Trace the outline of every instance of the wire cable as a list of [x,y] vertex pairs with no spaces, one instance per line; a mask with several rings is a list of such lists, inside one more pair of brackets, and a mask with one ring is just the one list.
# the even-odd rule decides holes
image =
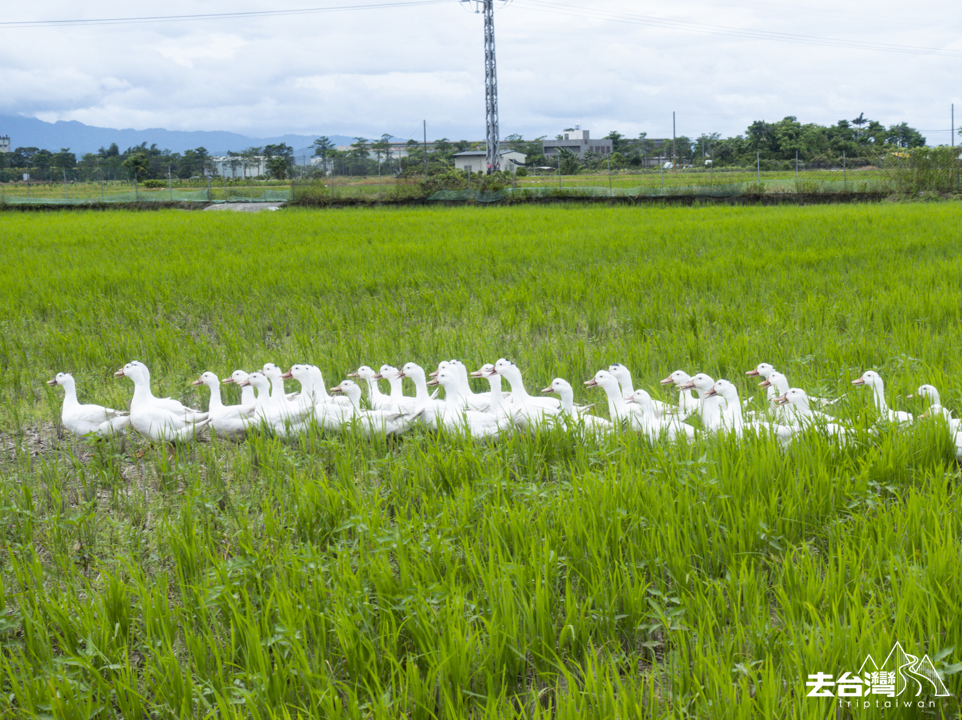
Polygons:
[[320,13],[353,10],[385,9],[418,6],[449,4],[449,0],[408,0],[397,2],[389,2],[361,5],[347,5],[327,7],[280,10],[257,11],[158,16],[57,20],[11,21],[0,21],[0,28],[62,27],[73,26],[121,24],[139,24],[204,20],[218,20],[240,18],[255,18]]

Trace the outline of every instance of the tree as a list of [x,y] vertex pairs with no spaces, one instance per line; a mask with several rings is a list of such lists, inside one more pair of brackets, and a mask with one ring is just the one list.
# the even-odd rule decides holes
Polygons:
[[351,144],[350,156],[359,160],[367,160],[370,155],[371,151],[367,138],[356,137]]
[[560,148],[558,154],[558,161],[560,165],[560,171],[562,175],[575,175],[580,171],[581,163],[577,155],[566,148]]
[[859,116],[851,121],[857,128],[856,133],[856,139],[860,138],[862,125],[866,124],[868,121],[864,116],[864,111]]
[[278,180],[285,180],[288,168],[288,161],[283,155],[274,155],[267,160],[266,167],[271,177]]
[[603,138],[606,139],[612,140],[612,152],[623,153],[627,150],[628,142],[627,138],[617,131],[613,130]]
[[386,133],[381,135],[380,139],[371,143],[371,150],[375,152],[379,164],[382,158],[389,162],[391,155],[391,142],[392,136]]
[[146,152],[135,152],[128,155],[122,164],[133,176],[135,181],[139,180],[148,172],[150,165]]
[[314,156],[324,159],[331,157],[331,152],[336,149],[332,141],[327,136],[322,136],[314,141],[312,145],[314,149]]
[[890,126],[886,138],[887,143],[903,148],[924,147],[926,143],[926,139],[915,129],[910,127],[907,123],[903,122],[899,124]]
[[255,147],[253,146],[241,151],[240,156],[245,178],[247,177],[247,172],[249,168],[255,167],[259,166],[259,157],[262,151],[262,147]]

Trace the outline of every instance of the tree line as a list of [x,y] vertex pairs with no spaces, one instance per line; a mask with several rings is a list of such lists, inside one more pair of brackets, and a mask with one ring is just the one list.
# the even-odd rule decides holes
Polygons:
[[[101,148],[95,153],[86,153],[79,158],[68,148],[61,148],[59,152],[33,147],[18,147],[9,153],[0,153],[0,182],[19,181],[25,173],[33,180],[58,182],[64,179],[95,182],[117,180],[167,180],[169,172],[171,179],[185,180],[217,175],[214,160],[206,148],[200,147],[179,153],[144,142],[121,151],[116,143]],[[246,178],[258,163],[258,158],[264,158],[268,174],[279,179],[288,177],[293,160],[293,147],[282,143],[227,153],[227,164]]]
[[[547,158],[544,152],[545,135],[527,141],[520,133],[506,136],[501,146],[526,154],[526,166],[559,167],[564,175],[610,167],[614,169],[651,167],[667,160],[677,165],[704,166],[708,160],[715,167],[747,167],[761,160],[767,168],[791,164],[797,159],[807,165],[838,165],[844,157],[852,162],[869,162],[887,151],[925,146],[927,140],[906,122],[886,126],[861,114],[853,120],[840,120],[832,126],[801,123],[792,115],[777,122],[754,121],[743,134],[723,139],[719,133],[706,133],[694,138],[682,135],[670,140],[649,138],[646,132],[632,139],[615,130],[604,137],[612,143],[611,155],[588,152],[582,157],[565,149]],[[179,153],[144,143],[120,151],[116,143],[78,158],[68,147],[56,152],[34,147],[19,147],[8,153],[0,153],[0,182],[18,180],[27,172],[34,180],[59,181],[65,177],[80,181],[151,180],[173,178],[182,180],[219,175],[212,157],[203,146]],[[327,136],[320,137],[313,143],[314,155],[321,163],[301,172],[310,177],[333,172],[340,175],[423,174],[426,160],[429,175],[453,170],[455,153],[484,148],[484,143],[442,138],[425,145],[413,139],[406,142],[403,154],[397,152],[392,136],[386,133],[376,140],[357,136],[349,147],[339,151]],[[286,179],[293,170],[293,149],[287,144],[253,147],[227,154],[230,175],[253,176],[263,157],[268,178]]]

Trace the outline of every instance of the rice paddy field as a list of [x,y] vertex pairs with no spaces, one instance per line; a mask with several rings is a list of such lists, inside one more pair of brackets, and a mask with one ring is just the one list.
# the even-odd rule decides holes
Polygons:
[[[550,171],[533,171],[530,176],[513,178],[513,187],[518,190],[595,194],[608,189],[614,194],[634,193],[644,195],[667,193],[689,195],[729,191],[733,194],[744,192],[746,186],[754,193],[894,193],[905,190],[901,180],[908,182],[911,173],[906,169],[904,179],[898,167],[884,169],[869,167],[803,170],[799,173],[784,170],[756,172],[754,168],[678,169],[665,172],[659,169],[604,171],[561,176]],[[0,204],[66,204],[103,202],[230,202],[291,199],[292,181],[262,180],[232,180],[225,184],[221,178],[214,178],[209,186],[203,181],[175,181],[170,187],[146,188],[142,183],[135,189],[133,182],[71,182],[65,187],[62,183],[0,184]],[[417,178],[397,178],[386,171],[383,177],[336,176],[332,182],[330,178],[306,181],[298,178],[293,184],[294,197],[331,191],[332,197],[392,201],[423,197],[425,193]],[[477,176],[472,182],[477,187]]]
[[[959,717],[962,680],[962,494],[955,446],[943,422],[879,426],[868,392],[850,385],[866,369],[880,372],[891,407],[922,413],[920,401],[904,398],[925,382],[940,388],[944,406],[962,412],[962,204],[946,203],[798,207],[515,207],[206,213],[156,212],[0,213],[0,716],[70,718],[864,718]],[[841,447],[812,431],[784,448],[769,437],[697,437],[693,443],[654,443],[628,431],[593,441],[557,428],[488,443],[418,429],[395,442],[315,431],[291,441],[255,436],[240,444],[209,440],[179,448],[174,458],[133,435],[95,443],[71,437],[59,428],[61,389],[45,385],[60,370],[75,375],[81,401],[126,408],[133,386],[112,373],[135,358],[150,367],[154,393],[204,408],[208,396],[189,385],[202,373],[311,361],[332,386],[359,366],[462,359],[473,370],[504,356],[518,363],[532,392],[563,376],[576,387],[576,399],[607,415],[600,392],[581,385],[599,369],[622,362],[655,398],[674,400],[657,382],[678,368],[730,379],[761,409],[764,397],[746,371],[768,361],[811,394],[843,398],[831,411],[855,429],[855,442]],[[880,667],[897,641],[907,654],[928,658],[949,695],[931,685],[892,699],[858,679],[868,655]],[[831,676],[816,698],[811,678]]]

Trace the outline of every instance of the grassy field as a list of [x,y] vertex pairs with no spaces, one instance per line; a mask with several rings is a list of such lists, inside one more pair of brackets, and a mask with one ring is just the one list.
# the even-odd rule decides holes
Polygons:
[[[764,192],[819,192],[844,190],[855,192],[894,190],[898,183],[898,171],[871,167],[866,169],[804,170],[798,176],[792,171],[765,171],[761,173],[740,168],[720,168],[713,171],[680,169],[664,172],[658,169],[613,171],[610,177],[606,171],[559,176],[548,171],[514,179],[516,189],[559,188],[568,192],[583,188],[655,192],[665,189],[689,193],[731,186],[749,184]],[[60,183],[0,185],[0,202],[22,202],[26,200],[56,202],[135,201],[204,201],[219,202],[252,198],[283,199],[270,193],[290,193],[291,181],[236,180],[226,183],[215,177],[209,185],[196,181],[175,181],[171,187],[145,188],[142,183],[135,189],[132,182],[86,183],[69,183],[66,188]],[[368,198],[378,195],[385,199],[420,195],[417,179],[399,179],[386,173],[382,178],[337,176],[333,180],[333,195],[348,198]],[[325,192],[331,189],[331,178],[311,181],[295,180],[294,193]]]
[[[924,382],[939,387],[945,407],[962,410],[962,249],[958,242],[962,204],[747,208],[538,207],[195,213],[0,214],[5,259],[0,268],[0,714],[11,717],[561,717],[825,718],[878,717],[882,711],[806,697],[809,674],[857,672],[868,654],[881,663],[897,640],[910,654],[930,656],[953,696],[885,712],[885,717],[958,717],[962,673],[962,494],[951,440],[937,423],[867,431],[875,416],[867,393],[850,385],[866,368],[880,371],[891,406],[921,412],[906,396]],[[729,378],[745,393],[759,394],[744,371],[769,361],[809,392],[844,398],[834,411],[857,428],[857,443],[841,448],[811,434],[786,449],[766,438],[699,437],[693,444],[654,445],[629,433],[587,442],[556,429],[484,445],[419,430],[395,444],[316,432],[291,443],[259,436],[239,445],[204,441],[170,459],[132,436],[93,446],[58,433],[60,393],[44,383],[60,370],[75,374],[81,400],[126,407],[132,387],[112,374],[135,358],[151,367],[154,392],[203,407],[207,397],[188,385],[202,372],[312,361],[332,385],[362,364],[417,362],[426,368],[453,356],[475,366],[507,356],[520,366],[532,391],[559,375],[573,382],[580,402],[600,401],[581,382],[615,361],[631,367],[638,385],[669,401],[657,381],[679,368]]]

